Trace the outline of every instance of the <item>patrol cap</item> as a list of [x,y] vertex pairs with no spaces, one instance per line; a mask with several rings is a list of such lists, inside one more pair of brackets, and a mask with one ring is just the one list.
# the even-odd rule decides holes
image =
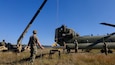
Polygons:
[[37,31],[35,30],[33,30],[33,34],[37,34]]

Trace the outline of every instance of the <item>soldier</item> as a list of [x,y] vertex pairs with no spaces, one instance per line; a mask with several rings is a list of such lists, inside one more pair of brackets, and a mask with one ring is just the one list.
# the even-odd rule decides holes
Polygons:
[[78,52],[78,41],[76,40],[74,41],[75,47],[75,52]]
[[108,55],[108,48],[107,45],[108,47],[107,43],[104,42],[104,46],[105,54]]
[[4,39],[1,44],[3,45],[1,46],[6,46],[6,43]]
[[45,49],[44,48],[40,43],[36,35],[37,33],[37,31],[35,30],[33,30],[33,35],[31,36],[30,37],[28,44],[29,47],[30,45],[30,55],[31,53],[30,57],[30,61],[33,65],[33,62],[35,59],[37,52],[37,44],[41,49]]

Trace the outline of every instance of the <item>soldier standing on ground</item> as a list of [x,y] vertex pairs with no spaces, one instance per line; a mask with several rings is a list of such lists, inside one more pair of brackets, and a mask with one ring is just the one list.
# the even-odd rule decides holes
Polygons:
[[108,55],[108,47],[107,43],[104,42],[104,46],[105,54]]
[[33,63],[35,59],[37,52],[37,44],[41,49],[45,49],[44,48],[40,43],[36,35],[37,33],[37,31],[35,30],[33,30],[33,35],[31,36],[30,37],[28,44],[29,47],[30,45],[30,55],[31,53],[30,58],[30,62]]
[[74,41],[75,47],[75,52],[78,52],[78,41],[76,40]]

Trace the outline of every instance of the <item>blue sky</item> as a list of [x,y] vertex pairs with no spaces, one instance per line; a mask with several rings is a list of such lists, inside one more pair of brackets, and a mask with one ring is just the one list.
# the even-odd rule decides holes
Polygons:
[[[29,29],[27,33],[24,37],[22,42],[23,44],[27,44],[30,36],[32,35],[32,32],[35,28],[38,32],[38,36],[41,43],[41,44],[46,45],[50,45],[54,43],[54,39],[55,29],[63,24],[64,24],[69,28],[71,28],[81,35],[81,36],[86,35],[94,34],[95,35],[105,35],[106,33],[110,33],[115,31],[115,29],[114,28],[101,25],[98,23],[105,22],[115,24],[115,0],[48,0],[46,4],[43,8],[40,13],[37,17],[32,25]],[[0,41],[2,41],[4,39],[8,42],[15,44],[16,44],[19,37],[37,10],[40,6],[42,4],[43,0],[0,0]]]

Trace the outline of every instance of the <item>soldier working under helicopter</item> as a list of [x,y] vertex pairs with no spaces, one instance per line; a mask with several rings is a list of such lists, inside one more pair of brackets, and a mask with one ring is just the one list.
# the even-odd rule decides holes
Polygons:
[[78,52],[78,41],[76,40],[74,41],[75,47],[75,52]]

